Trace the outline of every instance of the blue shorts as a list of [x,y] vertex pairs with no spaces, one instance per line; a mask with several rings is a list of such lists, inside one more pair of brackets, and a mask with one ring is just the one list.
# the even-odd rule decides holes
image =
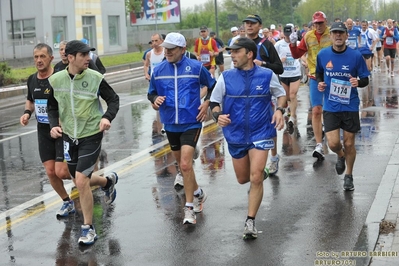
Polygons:
[[323,104],[323,99],[324,93],[319,91],[318,88],[318,84],[317,80],[313,79],[309,79],[309,90],[311,106],[312,108],[316,106],[322,106]]
[[228,149],[231,156],[235,159],[239,159],[245,157],[250,149],[254,149],[255,148],[259,150],[268,150],[274,148],[274,141],[273,139],[269,139],[267,140],[260,141],[250,144],[228,144]]

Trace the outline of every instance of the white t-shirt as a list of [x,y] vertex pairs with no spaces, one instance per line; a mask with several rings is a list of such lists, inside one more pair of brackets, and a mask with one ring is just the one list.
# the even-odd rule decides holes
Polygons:
[[279,55],[280,59],[285,58],[286,58],[285,62],[283,63],[284,71],[280,76],[281,77],[300,77],[301,75],[301,67],[300,60],[298,59],[294,59],[292,56],[291,51],[289,45],[290,43],[285,42],[285,39],[281,39],[275,43],[275,48],[277,52]]

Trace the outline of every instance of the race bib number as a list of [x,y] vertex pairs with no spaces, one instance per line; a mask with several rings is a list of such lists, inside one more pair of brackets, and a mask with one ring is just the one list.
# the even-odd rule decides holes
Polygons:
[[69,142],[65,141],[63,141],[64,145],[64,160],[67,161],[71,161],[71,158],[69,154]]
[[204,63],[209,63],[210,61],[210,54],[201,54],[200,57],[200,61]]
[[40,123],[49,124],[47,109],[47,99],[35,99],[35,112],[37,120]]
[[357,48],[356,47],[356,41],[352,40],[349,40],[348,42],[348,46],[353,49]]
[[284,63],[284,70],[288,71],[292,71],[295,70],[295,65],[294,67],[295,61],[295,59],[291,57],[287,57],[285,62]]
[[262,140],[254,142],[253,143],[256,149],[264,150],[268,150],[274,148],[275,144],[273,139],[269,139],[265,140]]
[[349,104],[350,100],[351,90],[351,86],[350,82],[332,78],[331,81],[330,85],[330,89],[329,100],[336,102],[338,102],[344,104]]
[[386,37],[386,43],[387,45],[391,45],[394,44],[393,37]]
[[361,37],[361,44],[362,46],[366,45],[366,38],[363,34]]

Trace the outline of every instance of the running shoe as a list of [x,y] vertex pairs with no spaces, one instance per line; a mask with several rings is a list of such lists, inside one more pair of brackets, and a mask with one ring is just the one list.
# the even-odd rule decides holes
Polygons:
[[318,144],[315,148],[312,154],[313,157],[316,158],[321,161],[322,160],[324,160],[324,153],[322,145]]
[[81,228],[81,235],[78,241],[79,244],[87,245],[91,245],[94,244],[95,240],[97,240],[97,235],[94,228],[92,230],[89,225],[82,225]]
[[183,224],[196,224],[196,216],[194,210],[186,206],[185,208],[184,206],[184,217]]
[[180,171],[178,171],[175,178],[174,184],[174,188],[177,190],[183,189],[184,185],[183,177]]
[[105,193],[104,197],[105,203],[110,204],[115,200],[116,196],[116,191],[115,186],[118,182],[118,175],[114,172],[113,172],[105,178],[107,178],[107,179],[112,181],[112,182],[111,186],[107,189],[102,188],[102,189]]
[[345,158],[344,156],[339,158],[338,157],[335,167],[336,171],[338,175],[339,175],[343,174],[346,168],[345,162]]
[[347,173],[344,177],[344,182],[343,189],[346,191],[352,191],[354,190],[353,177],[352,175],[347,175]]
[[198,196],[194,195],[194,207],[193,209],[195,213],[199,213],[202,212],[203,208],[203,204],[206,200],[207,199],[207,195],[201,188],[201,194]]
[[289,119],[288,124],[288,132],[290,135],[294,133],[295,118],[291,116]]
[[279,166],[279,156],[278,154],[275,156],[278,158],[273,160],[271,157],[268,167],[269,171],[269,173],[271,176],[276,174],[278,172]]
[[245,223],[244,231],[243,235],[243,239],[245,240],[252,239],[256,239],[257,237],[257,229],[255,227],[255,221],[251,219],[247,219],[247,221]]
[[75,213],[75,210],[74,203],[71,199],[70,201],[64,201],[62,207],[56,212],[56,216],[59,217],[66,217],[71,214]]

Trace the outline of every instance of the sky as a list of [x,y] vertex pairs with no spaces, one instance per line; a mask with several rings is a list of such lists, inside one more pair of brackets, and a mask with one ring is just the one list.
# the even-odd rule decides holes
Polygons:
[[181,8],[182,10],[186,8],[192,7],[194,5],[201,5],[207,2],[209,0],[180,0],[181,6]]

